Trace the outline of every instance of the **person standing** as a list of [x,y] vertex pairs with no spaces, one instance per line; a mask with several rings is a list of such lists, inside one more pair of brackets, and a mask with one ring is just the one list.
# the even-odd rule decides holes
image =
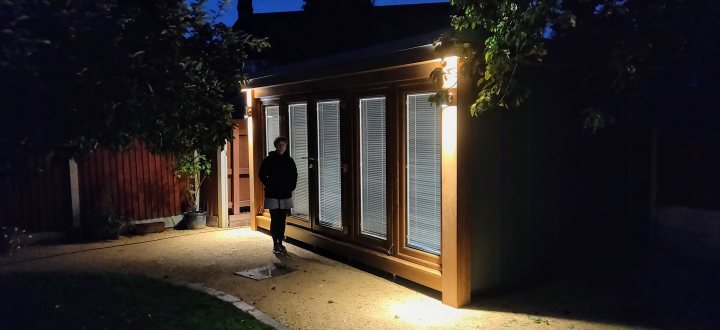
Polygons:
[[273,239],[273,253],[278,254],[287,252],[282,243],[285,236],[286,217],[293,206],[292,193],[295,190],[297,181],[297,170],[295,162],[289,155],[287,150],[288,144],[287,138],[279,135],[274,141],[275,151],[271,151],[261,164],[259,172],[259,177],[265,188],[265,192],[264,207],[270,210],[271,220],[271,235]]

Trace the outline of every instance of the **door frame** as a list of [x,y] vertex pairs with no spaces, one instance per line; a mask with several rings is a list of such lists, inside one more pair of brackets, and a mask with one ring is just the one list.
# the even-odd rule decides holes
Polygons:
[[314,186],[315,184],[312,179],[316,170],[317,165],[312,156],[313,154],[313,145],[310,138],[311,134],[311,127],[310,116],[312,100],[307,97],[294,97],[288,97],[285,101],[286,106],[287,128],[287,136],[290,140],[290,105],[297,104],[305,104],[306,106],[307,135],[308,155],[308,165],[313,165],[308,170],[308,208],[309,208],[307,221],[289,214],[287,218],[288,223],[305,228],[311,228],[315,212],[314,208],[313,195]]
[[311,98],[312,107],[308,106],[308,121],[309,125],[308,132],[310,148],[315,170],[311,176],[310,180],[313,184],[311,190],[311,202],[314,207],[311,207],[311,219],[312,229],[317,232],[342,240],[347,240],[349,229],[347,213],[352,211],[347,208],[348,197],[347,188],[348,175],[341,170],[340,174],[341,178],[341,230],[330,228],[319,223],[319,181],[318,172],[319,152],[318,148],[319,142],[318,119],[317,104],[322,102],[339,101],[340,139],[340,148],[341,166],[348,163],[347,159],[348,149],[348,142],[344,137],[348,136],[346,127],[347,123],[346,117],[347,99],[342,93],[327,93]]

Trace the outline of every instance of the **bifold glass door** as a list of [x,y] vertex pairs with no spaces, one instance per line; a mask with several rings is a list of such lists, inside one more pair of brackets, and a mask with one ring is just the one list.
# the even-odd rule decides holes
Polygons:
[[[395,245],[400,255],[432,259],[441,254],[441,109],[427,100],[433,93],[403,93],[405,101],[404,117],[389,116],[386,96],[362,97],[356,100],[357,111],[341,112],[340,100],[330,100],[313,103],[291,103],[287,105],[287,127],[290,155],[295,161],[298,171],[297,189],[293,192],[294,207],[291,211],[294,223],[333,235],[345,235],[347,239],[385,248]],[[267,151],[274,150],[273,139],[281,133],[279,106],[267,106],[265,110]],[[404,165],[403,177],[397,178],[389,168],[388,152],[396,146],[405,150],[398,155],[391,154],[389,159],[397,159],[399,167]],[[392,199],[404,196],[400,206],[404,217],[395,220],[391,215]],[[402,139],[389,145],[387,139],[397,129],[404,130]],[[343,135],[342,122],[348,125],[356,135]],[[354,160],[355,164],[343,164],[344,157]],[[400,190],[388,189],[396,181]],[[352,146],[352,155],[342,146]],[[387,127],[388,123],[397,123],[394,129]],[[347,205],[353,205],[352,209],[344,210]],[[344,186],[351,193],[343,192]],[[353,200],[343,201],[344,196]],[[399,228],[392,231],[387,228]]]

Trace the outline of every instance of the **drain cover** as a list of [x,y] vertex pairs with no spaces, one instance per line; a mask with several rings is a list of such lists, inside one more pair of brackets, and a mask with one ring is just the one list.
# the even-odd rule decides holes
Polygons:
[[247,270],[236,272],[234,274],[249,278],[256,280],[262,280],[283,275],[292,272],[297,269],[287,267],[286,265],[279,263],[269,263],[269,264],[259,267]]

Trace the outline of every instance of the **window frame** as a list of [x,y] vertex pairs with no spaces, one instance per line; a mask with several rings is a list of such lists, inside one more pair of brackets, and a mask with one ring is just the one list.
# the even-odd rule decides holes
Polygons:
[[315,191],[313,192],[315,209],[311,220],[312,228],[315,232],[321,233],[339,239],[345,240],[349,229],[346,204],[350,194],[348,193],[346,183],[346,176],[341,170],[340,174],[341,186],[341,229],[332,228],[321,224],[319,220],[320,216],[319,166],[319,152],[318,147],[320,130],[318,120],[318,103],[339,101],[340,139],[340,151],[341,167],[346,161],[346,145],[343,141],[343,134],[345,131],[345,119],[343,119],[346,105],[346,99],[339,94],[324,94],[314,98],[308,103],[312,103],[312,110],[309,109],[308,117],[313,116],[313,135],[312,139],[315,171],[314,172],[313,183]]
[[[394,205],[395,184],[396,178],[394,162],[395,156],[395,141],[393,132],[394,114],[396,110],[396,94],[392,88],[386,87],[367,89],[357,89],[352,98],[354,109],[352,109],[354,123],[352,131],[353,147],[352,153],[353,157],[352,165],[353,176],[352,181],[354,197],[353,206],[354,213],[352,219],[353,224],[351,240],[356,244],[388,254],[394,254],[396,237],[394,222],[396,221]],[[361,198],[362,194],[360,161],[361,161],[361,149],[360,128],[361,124],[360,111],[360,101],[363,99],[385,97],[385,118],[386,130],[385,134],[386,152],[386,233],[386,238],[384,239],[362,233],[361,222]]]
[[[407,112],[408,110],[407,99],[408,94],[427,93],[433,93],[435,91],[431,83],[416,83],[399,86],[397,96],[399,107],[397,114],[395,129],[396,129],[395,135],[397,140],[396,149],[397,153],[400,157],[394,160],[398,165],[398,177],[395,184],[398,188],[396,202],[399,207],[397,218],[398,225],[396,230],[397,238],[397,257],[438,270],[441,268],[442,251],[437,255],[413,248],[407,245],[407,171],[406,167],[407,161]],[[442,213],[440,219],[440,229],[442,230]],[[440,236],[442,245],[442,231]],[[440,170],[442,179],[442,167]]]

